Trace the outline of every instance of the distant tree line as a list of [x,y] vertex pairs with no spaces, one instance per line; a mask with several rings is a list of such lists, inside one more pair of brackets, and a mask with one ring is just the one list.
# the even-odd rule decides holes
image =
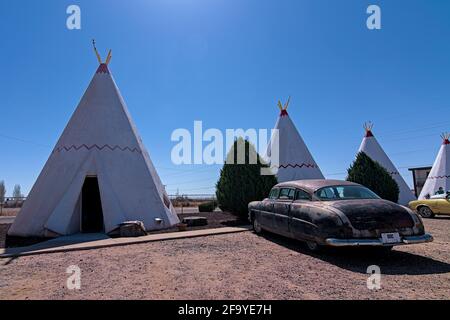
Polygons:
[[[0,180],[0,203],[4,203],[6,199],[6,193],[7,191],[4,180]],[[16,184],[13,189],[12,196],[14,198],[20,198],[24,197],[24,196],[21,191],[21,186],[18,184]]]
[[3,203],[5,201],[6,189],[5,184],[3,180],[1,180],[0,183],[0,203]]

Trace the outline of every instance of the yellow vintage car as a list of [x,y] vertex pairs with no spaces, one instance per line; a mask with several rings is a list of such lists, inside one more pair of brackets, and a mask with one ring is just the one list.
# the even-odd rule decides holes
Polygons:
[[409,203],[409,207],[413,210],[417,211],[422,217],[427,218],[432,218],[436,215],[450,215],[450,195],[448,194],[446,195],[438,196],[434,196],[428,199],[413,201]]

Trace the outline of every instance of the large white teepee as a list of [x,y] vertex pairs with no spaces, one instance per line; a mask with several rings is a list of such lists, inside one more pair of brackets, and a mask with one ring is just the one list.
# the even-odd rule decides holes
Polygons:
[[433,196],[436,192],[441,187],[446,191],[450,190],[450,134],[442,134],[443,143],[440,149],[431,171],[426,181],[419,197],[419,199],[424,199],[428,196],[426,195]]
[[26,237],[30,236],[47,237],[72,234],[80,232],[100,232],[109,233],[117,229],[118,225],[126,221],[134,220],[143,221],[146,230],[162,229],[169,227],[179,222],[177,215],[166,193],[159,177],[139,136],[121,95],[108,68],[110,57],[103,64],[97,52],[100,64],[84,95],[57,143],[31,191],[23,207],[8,232],[9,235]]
[[278,150],[279,151],[278,164],[274,163],[272,155],[272,142],[274,141],[273,136],[267,150],[266,155],[270,160],[272,156],[272,160],[270,164],[271,168],[278,168],[278,171],[276,175],[279,182],[283,182],[290,181],[308,179],[325,179],[320,169],[314,160],[306,145],[288,114],[287,109],[289,105],[290,98],[283,107],[279,100],[278,105],[280,109],[280,114],[274,129],[278,130],[278,137],[279,141]]
[[373,125],[370,122],[364,125],[365,131],[365,135],[359,149],[359,152],[363,152],[369,156],[373,160],[377,162],[385,168],[391,175],[397,183],[400,191],[398,203],[402,205],[408,205],[409,202],[415,200],[415,197],[405,181],[400,174],[392,162],[382,148],[374,136],[372,130]]

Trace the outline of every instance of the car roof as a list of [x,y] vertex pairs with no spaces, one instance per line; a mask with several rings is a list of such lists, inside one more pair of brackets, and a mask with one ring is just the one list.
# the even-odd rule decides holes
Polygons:
[[290,181],[277,184],[275,187],[281,188],[284,187],[299,188],[303,190],[308,192],[313,193],[319,189],[324,187],[337,186],[360,186],[359,184],[347,181],[339,180],[315,179],[310,179],[308,180],[302,180]]

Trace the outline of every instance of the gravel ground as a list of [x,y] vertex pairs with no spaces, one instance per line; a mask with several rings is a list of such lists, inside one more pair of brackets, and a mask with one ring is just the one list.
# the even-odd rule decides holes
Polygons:
[[[84,251],[22,257],[8,260],[0,259],[0,299],[450,299],[450,218],[424,220],[428,231],[434,235],[435,243],[398,247],[389,255],[359,250],[327,250],[321,253],[311,254],[298,242],[272,235],[260,237],[251,232],[168,241]],[[66,286],[66,269],[70,264],[81,267],[81,290],[68,290]],[[367,289],[367,267],[374,264],[379,265],[382,273],[381,290],[374,291]]]

